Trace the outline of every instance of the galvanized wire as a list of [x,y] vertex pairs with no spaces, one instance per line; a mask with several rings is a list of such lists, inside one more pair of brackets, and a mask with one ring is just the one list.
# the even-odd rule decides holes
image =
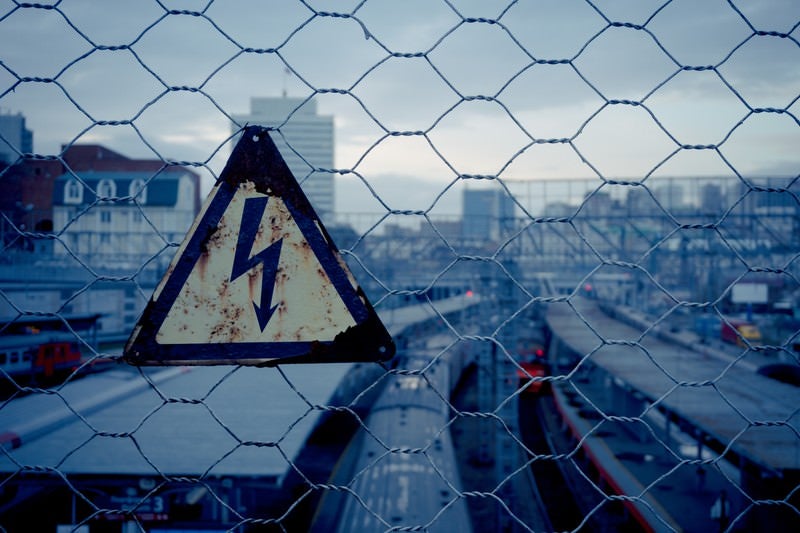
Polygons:
[[[24,20],[28,32],[43,41],[56,31],[80,50],[39,71],[40,53],[32,49],[0,51],[0,107],[17,106],[16,97],[47,88],[78,116],[59,132],[62,151],[26,154],[16,147],[16,163],[57,160],[84,189],[90,190],[85,173],[71,169],[64,156],[74,145],[102,140],[107,127],[136,144],[140,153],[164,164],[144,184],[148,186],[173,167],[190,167],[208,183],[216,178],[237,130],[245,126],[234,118],[243,103],[232,104],[219,88],[236,83],[254,95],[286,93],[286,78],[306,102],[332,97],[372,131],[350,142],[340,168],[318,168],[300,152],[310,171],[354,180],[377,207],[358,224],[354,240],[341,244],[344,254],[380,311],[398,307],[411,300],[423,300],[437,313],[448,338],[434,350],[433,361],[448,360],[469,345],[475,358],[488,354],[505,363],[494,370],[521,372],[519,348],[525,334],[519,323],[551,306],[567,306],[596,340],[595,348],[579,354],[574,365],[545,378],[525,379],[491,404],[468,409],[454,406],[447,390],[433,389],[449,414],[440,434],[467,420],[487,420],[512,450],[506,461],[511,470],[478,489],[449,478],[432,462],[432,440],[399,447],[383,441],[359,406],[395,376],[428,376],[427,370],[374,365],[368,385],[341,404],[316,403],[281,369],[274,370],[302,405],[296,419],[271,439],[251,438],[229,424],[212,402],[216,390],[236,378],[239,367],[222,373],[207,391],[187,396],[172,394],[149,372],[140,369],[138,377],[157,400],[131,428],[113,431],[95,422],[65,392],[96,360],[120,358],[117,348],[106,354],[69,325],[65,316],[101,284],[131,285],[141,305],[150,296],[143,279],[162,270],[181,239],[150,217],[140,190],[99,197],[74,212],[54,231],[34,231],[12,212],[3,212],[4,254],[22,266],[21,242],[52,242],[61,263],[80,272],[83,283],[50,309],[31,308],[10,289],[0,289],[0,302],[16,319],[56,317],[74,334],[91,358],[62,382],[49,389],[19,384],[5,371],[1,376],[14,390],[0,411],[30,396],[55,397],[91,434],[53,466],[27,464],[7,448],[1,453],[17,469],[0,480],[0,487],[11,487],[18,478],[35,474],[67,489],[91,511],[75,523],[89,524],[105,515],[123,514],[144,532],[146,525],[131,508],[105,508],[61,470],[64,463],[99,439],[125,440],[161,481],[137,497],[142,507],[167,488],[185,483],[205,489],[226,511],[230,530],[263,525],[286,526],[305,500],[325,492],[349,495],[385,530],[406,531],[446,528],[444,509],[429,522],[398,524],[371,508],[368,494],[358,494],[357,480],[386,456],[424,456],[458,502],[494,501],[498,510],[497,528],[542,529],[521,511],[524,505],[506,490],[533,466],[550,461],[572,470],[596,498],[573,528],[595,527],[600,515],[617,502],[631,502],[647,509],[666,530],[675,526],[647,499],[687,468],[713,469],[739,501],[727,528],[746,527],[757,509],[778,508],[797,516],[796,488],[773,498],[750,494],[723,463],[748,431],[766,427],[786,429],[799,440],[795,411],[778,418],[755,419],[749,409],[729,399],[723,383],[737,365],[768,353],[797,366],[796,331],[755,342],[743,338],[741,350],[711,375],[699,380],[667,365],[647,342],[689,316],[711,315],[724,321],[734,285],[749,280],[779,280],[796,301],[800,288],[796,261],[800,252],[796,222],[799,207],[797,154],[783,177],[756,175],[737,153],[753,141],[735,143],[757,119],[776,119],[765,128],[780,158],[795,149],[800,127],[796,68],[783,78],[759,80],[760,72],[738,73],[740,58],[756,45],[780,43],[797,65],[799,16],[788,8],[782,28],[765,26],[754,12],[732,1],[718,4],[715,13],[738,22],[739,36],[714,58],[700,64],[687,63],[676,51],[675,20],[689,21],[693,10],[677,0],[649,4],[627,13],[598,1],[574,2],[574,23],[592,23],[557,55],[542,55],[525,28],[533,17],[556,26],[552,6],[515,0],[488,6],[452,0],[419,4],[405,29],[409,34],[420,21],[429,21],[437,32],[398,46],[379,12],[402,8],[377,0],[364,0],[334,9],[309,0],[296,1],[294,21],[278,35],[240,34],[234,30],[251,16],[247,6],[211,0],[193,10],[156,0],[150,13],[110,43],[84,27],[87,5],[59,0],[51,3],[8,2],[0,10],[0,35]],[[286,451],[286,441],[307,416],[317,413],[346,413],[369,438],[377,440],[386,452],[344,482],[310,479]],[[274,449],[304,482],[304,491],[280,513],[267,516],[233,506],[210,480],[214,468],[240,449]],[[153,462],[139,440],[144,428],[175,405],[196,407],[232,441],[231,448],[192,476],[173,476]],[[652,420],[671,394],[687,389],[712,390],[744,423],[741,431],[709,456],[685,457]],[[608,425],[639,426],[673,464],[629,495],[609,490],[585,463],[585,445]],[[548,453],[530,449],[520,435],[515,406],[530,385],[543,382],[573,395],[600,418],[587,433]],[[670,381],[670,389],[638,412],[620,412],[595,398],[581,384],[601,350],[636,350]],[[570,132],[549,137],[512,102],[512,90],[528,73],[564,68],[597,105],[586,107]],[[389,63],[419,62],[449,97],[428,119],[400,129],[370,102],[368,86]],[[681,76],[713,74],[717,90],[738,103],[742,112],[717,136],[685,139],[659,100]],[[74,229],[107,206],[135,205],[155,246],[151,253],[115,270],[109,258],[120,252],[91,255],[75,248]],[[402,198],[384,193],[369,163],[396,140],[418,140],[440,166],[438,179],[423,203],[410,209]],[[93,110],[92,99],[71,77],[80,66],[107,53],[120,60],[156,86],[129,115]],[[677,178],[665,174],[682,156],[709,153],[723,170],[728,194],[736,195],[713,213],[690,212],[662,192],[662,184],[684,186],[701,177]],[[512,200],[518,215],[509,226],[494,219],[492,234],[477,242],[453,234],[444,211],[448,201],[469,187],[486,187]],[[321,53],[332,42],[320,24],[357,36],[373,54],[340,87],[317,83],[296,49],[311,38]],[[175,97],[193,98],[193,111],[215,114],[222,129],[188,141],[196,158],[171,159],[170,147],[148,123],[152,115],[171,111]],[[494,34],[520,61],[498,78],[452,69],[453,41],[475,29]],[[637,139],[629,135],[619,112],[635,113],[664,144],[645,166],[626,173],[595,146],[591,131],[610,115],[620,117],[604,135],[620,130],[620,152],[634,159]],[[479,104],[494,115],[466,115],[479,125],[461,124],[470,133],[504,124],[520,138],[501,147],[504,154],[494,167],[475,164],[448,141],[447,132],[469,106]],[[617,339],[600,329],[580,304],[589,284],[601,289],[607,274],[617,275],[627,292],[601,294],[610,304],[637,307],[644,321],[634,338]],[[665,67],[634,94],[593,70],[593,61],[610,70],[629,50],[602,48],[613,34],[637,39]],[[579,161],[586,179],[570,181],[578,190],[565,196],[558,180],[545,181],[531,194],[537,175],[519,176],[515,168],[544,147],[563,147],[565,166]],[[168,63],[176,36],[220,52],[220,60],[190,81],[175,81]],[[432,292],[439,287],[468,287],[487,299],[483,317],[476,321],[459,321],[439,312]],[[264,61],[282,80],[253,71],[244,80],[232,69],[246,60]],[[704,293],[698,277],[724,263],[726,276]],[[194,37],[168,35],[180,21],[191,21],[205,32]],[[778,87],[771,102],[750,90],[761,81]],[[645,212],[633,212],[623,199],[637,194],[647,202]],[[489,39],[471,44],[491,57],[497,53]],[[278,136],[300,110],[300,105],[276,125]],[[37,135],[51,124],[39,118],[30,121]],[[355,214],[339,213],[336,222],[359,221]],[[394,226],[420,228],[410,239]],[[353,70],[346,56],[332,67]],[[413,80],[395,79],[396,86],[413,85]],[[642,74],[633,67],[626,73],[633,79]],[[53,131],[64,121],[53,115]],[[163,49],[153,56],[151,40]],[[11,179],[11,166],[0,177]],[[546,212],[559,203],[561,212]]]

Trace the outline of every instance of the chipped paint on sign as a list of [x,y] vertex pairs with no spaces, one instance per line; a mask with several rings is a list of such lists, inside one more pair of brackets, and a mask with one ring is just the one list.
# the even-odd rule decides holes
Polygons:
[[[157,301],[159,297],[176,266],[177,263],[183,255],[190,240],[191,239],[184,239],[170,263],[166,273],[156,288],[152,296],[153,301]],[[192,235],[196,233],[199,225],[204,218],[208,207],[213,204],[214,198],[220,187],[215,186],[203,204],[200,212],[187,233],[187,235]]]
[[135,327],[122,355],[131,364],[199,365],[216,364],[264,365],[291,362],[385,361],[394,355],[394,343],[358,284],[265,129],[249,126],[243,133],[222,173]]
[[[157,334],[159,344],[187,344],[300,341],[332,341],[337,333],[355,325],[354,320],[281,199],[258,193],[251,182],[244,182],[239,187],[219,223],[218,229],[208,239],[205,251],[199,258]],[[276,243],[281,243],[276,276],[264,276],[265,265],[259,264],[233,281],[231,275],[246,199],[263,198],[267,200],[250,253],[252,257]],[[262,332],[256,310],[265,283],[275,283],[270,306],[276,307]]]

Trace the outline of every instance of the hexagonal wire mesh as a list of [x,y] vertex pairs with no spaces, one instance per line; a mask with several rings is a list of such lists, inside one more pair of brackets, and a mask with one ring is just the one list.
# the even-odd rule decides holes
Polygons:
[[[5,0],[0,7],[0,105],[3,109],[2,313],[4,341],[0,525],[11,530],[54,528],[99,531],[193,528],[370,531],[682,529],[787,530],[798,523],[798,293],[798,191],[800,12],[795,2],[583,1],[322,1],[88,2],[61,0],[34,4]],[[271,97],[275,130],[301,164],[301,179],[358,279],[390,326],[413,309],[412,327],[394,329],[401,351],[393,363],[337,367],[132,369],[116,363],[125,337],[197,211],[195,197],[208,190],[226,160],[233,137],[256,112],[259,97]],[[10,340],[47,328],[65,331],[69,340],[46,340],[85,357],[55,378],[13,366],[55,355],[10,348]],[[295,124],[335,116],[336,162],[319,160]]]

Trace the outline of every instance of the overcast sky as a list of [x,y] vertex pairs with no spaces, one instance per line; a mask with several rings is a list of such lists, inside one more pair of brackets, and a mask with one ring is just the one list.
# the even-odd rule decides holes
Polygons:
[[[796,0],[752,0],[730,3],[720,0],[614,0],[478,1],[396,0],[336,1],[241,0],[189,1],[62,0],[54,10],[17,8],[11,0],[0,0],[0,109],[24,114],[35,136],[35,152],[54,155],[67,142],[101,143],[128,156],[204,162],[217,173],[229,154],[230,115],[247,113],[252,96],[315,96],[320,112],[336,117],[336,167],[358,171],[393,209],[426,209],[435,203],[434,215],[457,212],[462,184],[446,189],[458,174],[486,174],[520,180],[597,176],[640,180],[647,175],[731,175],[729,164],[745,175],[800,175],[800,103],[800,3]],[[339,211],[381,210],[355,177],[336,178]],[[386,131],[427,131],[427,136],[389,136]],[[716,150],[677,150],[680,145],[720,145]],[[165,9],[201,11],[204,17],[167,13]],[[775,108],[789,113],[751,113],[749,108]],[[315,89],[343,89],[349,94],[315,94]],[[315,16],[315,10],[353,15],[349,17]],[[102,121],[130,121],[133,125],[98,125]],[[712,70],[682,70],[682,66],[717,67]],[[608,104],[618,100],[640,102],[644,105]],[[57,83],[21,80],[53,77]],[[205,173],[205,191],[211,186],[211,173]],[[789,38],[756,32],[790,33]],[[168,86],[201,89],[168,91]],[[396,53],[425,57],[391,57]],[[481,17],[498,23],[470,21]],[[546,142],[571,138],[573,143]]]

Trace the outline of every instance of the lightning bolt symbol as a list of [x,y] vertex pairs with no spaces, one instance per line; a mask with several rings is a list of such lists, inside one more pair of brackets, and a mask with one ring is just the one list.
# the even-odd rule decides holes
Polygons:
[[265,328],[278,306],[278,305],[271,306],[277,273],[282,243],[282,239],[275,242],[257,254],[251,257],[252,249],[269,197],[247,198],[245,201],[230,280],[232,282],[260,264],[263,265],[260,303],[252,302],[262,333]]

